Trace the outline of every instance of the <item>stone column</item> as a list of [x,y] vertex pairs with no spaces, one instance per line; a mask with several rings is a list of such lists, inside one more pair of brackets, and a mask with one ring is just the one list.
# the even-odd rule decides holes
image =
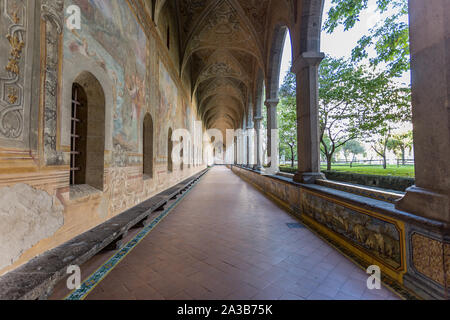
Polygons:
[[320,150],[318,104],[318,72],[319,66],[325,55],[319,52],[305,52],[296,58],[293,64],[292,72],[296,74],[297,84],[297,121],[298,143],[298,171],[294,178],[295,181],[303,183],[314,183],[318,179],[325,179],[324,175],[320,172]]
[[[275,166],[277,166],[279,162],[278,156],[275,156],[275,159],[272,159],[272,130],[274,130],[278,129],[277,107],[280,100],[276,99],[268,99],[270,100],[266,100],[265,104],[267,108],[267,120],[268,118],[267,125],[267,152],[269,159],[270,157],[269,166],[272,166],[272,161],[276,162]],[[274,154],[278,155],[278,151]]]
[[396,204],[397,208],[411,213],[441,221],[450,222],[450,109],[449,105],[450,85],[450,0],[425,1],[421,0],[409,0],[412,89],[412,105],[414,132],[414,145],[416,178],[415,185],[407,190],[406,196]]
[[256,164],[253,169],[259,170],[262,168],[261,157],[261,128],[263,117],[254,117],[254,122],[256,138],[255,149]]

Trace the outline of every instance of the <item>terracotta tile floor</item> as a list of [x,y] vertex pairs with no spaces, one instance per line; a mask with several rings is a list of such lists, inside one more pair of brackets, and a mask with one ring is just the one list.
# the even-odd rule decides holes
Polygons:
[[317,299],[400,299],[385,288],[381,290],[368,290],[366,286],[367,274],[306,228],[291,229],[285,224],[298,222],[251,186],[224,167],[216,167],[210,171],[181,203],[91,292],[87,299],[97,300],[102,299],[236,299],[240,300],[257,299],[267,300],[283,299],[288,300]]

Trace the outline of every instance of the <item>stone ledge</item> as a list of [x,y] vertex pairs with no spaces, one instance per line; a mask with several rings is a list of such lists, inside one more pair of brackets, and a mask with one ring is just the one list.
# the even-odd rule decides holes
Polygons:
[[[424,226],[439,232],[450,231],[450,224],[443,222],[419,216],[414,214],[399,210],[395,208],[395,202],[393,203],[375,199],[369,197],[335,189],[327,186],[323,186],[316,184],[304,184],[293,181],[291,177],[289,177],[285,174],[281,175],[266,175],[267,178],[277,180],[302,188],[333,196],[345,201],[351,202],[361,207],[379,211],[389,216],[406,222],[424,227]],[[240,169],[252,172],[257,174],[261,174],[260,171],[242,166],[233,166]]]
[[87,261],[138,223],[166,204],[169,200],[180,194],[207,173],[207,169],[183,181],[119,215],[63,244],[36,257],[20,267],[0,277],[0,300],[27,300],[46,299],[51,293],[55,285],[66,276],[66,268],[71,265],[81,265]]

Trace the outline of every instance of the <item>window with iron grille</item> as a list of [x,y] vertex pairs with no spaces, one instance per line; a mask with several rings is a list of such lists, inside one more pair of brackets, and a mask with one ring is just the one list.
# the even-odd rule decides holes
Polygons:
[[71,131],[70,170],[70,185],[84,184],[85,182],[86,140],[86,129],[87,131],[86,122],[87,117],[86,102],[86,96],[82,87],[75,83],[72,88],[72,99],[71,122]]

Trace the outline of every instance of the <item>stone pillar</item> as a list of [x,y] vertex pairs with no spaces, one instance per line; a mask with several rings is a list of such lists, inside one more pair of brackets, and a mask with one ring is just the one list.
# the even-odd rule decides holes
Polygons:
[[397,208],[411,213],[441,221],[450,222],[450,110],[449,106],[450,84],[450,23],[450,1],[444,0],[423,1],[419,0],[409,0],[412,89],[412,105],[414,132],[414,145],[416,178],[415,185],[407,190],[406,196],[397,203]]
[[269,159],[270,157],[269,166],[272,166],[272,161],[275,161],[275,166],[279,166],[278,152],[274,153],[276,154],[275,159],[272,159],[272,130],[277,130],[278,128],[277,108],[279,101],[278,99],[268,99],[270,100],[266,100],[265,104],[267,108],[267,120],[268,118],[267,125],[267,152]]
[[298,171],[294,178],[295,182],[308,183],[314,183],[318,179],[325,179],[324,175],[320,172],[320,149],[319,128],[318,105],[318,71],[320,63],[325,57],[324,53],[316,52],[305,52],[296,58],[293,64],[292,72],[296,74],[297,84],[297,121],[298,143]]
[[254,117],[254,122],[256,139],[255,148],[256,166],[255,164],[254,169],[259,170],[262,168],[261,157],[261,128],[263,117]]

